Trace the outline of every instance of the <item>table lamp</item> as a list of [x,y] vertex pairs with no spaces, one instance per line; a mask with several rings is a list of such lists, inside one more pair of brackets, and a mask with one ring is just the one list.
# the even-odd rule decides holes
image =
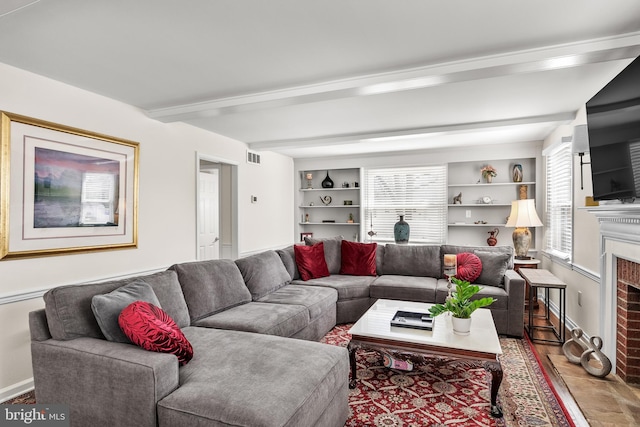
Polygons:
[[531,241],[531,233],[528,227],[537,227],[543,225],[537,214],[533,199],[525,199],[512,202],[510,215],[505,227],[516,227],[512,235],[514,248],[515,249],[516,259],[525,260],[532,259],[527,255]]

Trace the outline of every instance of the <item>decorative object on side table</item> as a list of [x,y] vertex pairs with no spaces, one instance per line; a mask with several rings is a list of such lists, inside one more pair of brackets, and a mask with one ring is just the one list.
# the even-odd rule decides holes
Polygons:
[[322,182],[321,184],[323,188],[332,188],[334,187],[334,183],[329,176],[328,172],[328,170],[325,178]]
[[325,196],[320,196],[320,199],[325,206],[327,206],[331,204],[332,200],[331,196],[327,195]]
[[410,231],[410,227],[408,223],[404,219],[404,215],[400,215],[400,219],[394,226],[394,238],[396,244],[407,244],[409,241]]
[[480,286],[471,284],[467,281],[465,281],[452,277],[452,282],[456,284],[456,289],[451,298],[443,304],[435,304],[429,310],[433,317],[449,311],[452,315],[453,332],[458,335],[470,335],[471,315],[476,309],[488,306],[497,300],[491,297],[482,298],[475,300],[470,299],[481,290]]
[[523,169],[521,164],[515,164],[513,167],[512,174],[512,178],[513,182],[517,183],[522,182],[523,178]]
[[485,179],[486,183],[491,183],[493,177],[497,176],[497,172],[495,168],[493,166],[489,165],[485,165],[485,166],[481,168],[481,174],[484,179]]
[[462,193],[461,191],[458,195],[453,197],[453,204],[462,204]]
[[444,266],[443,274],[445,275],[448,281],[447,287],[448,291],[446,298],[446,302],[452,298],[452,279],[457,273],[457,254],[444,254],[443,264]]
[[487,233],[491,234],[490,235],[487,239],[487,244],[490,246],[495,246],[497,243],[497,235],[499,234],[499,230],[498,228],[495,228]]
[[513,201],[509,218],[505,226],[508,227],[516,227],[512,235],[514,248],[515,249],[516,259],[532,259],[528,256],[528,252],[531,241],[531,233],[527,227],[537,227],[543,225],[538,216],[535,207],[533,198],[521,200]]

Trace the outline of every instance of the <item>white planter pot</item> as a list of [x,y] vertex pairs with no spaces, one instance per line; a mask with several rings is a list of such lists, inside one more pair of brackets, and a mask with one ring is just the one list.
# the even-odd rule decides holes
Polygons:
[[454,334],[461,335],[469,335],[470,331],[471,323],[471,318],[457,318],[452,316],[452,322],[453,330]]

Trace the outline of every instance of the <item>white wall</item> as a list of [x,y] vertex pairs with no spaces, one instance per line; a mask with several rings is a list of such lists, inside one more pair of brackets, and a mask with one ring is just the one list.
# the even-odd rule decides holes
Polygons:
[[[580,165],[579,156],[574,155],[573,170],[573,260],[571,266],[553,261],[548,257],[542,257],[542,267],[550,271],[567,284],[566,295],[566,313],[569,325],[580,327],[590,336],[599,334],[599,317],[600,309],[599,284],[600,267],[599,250],[599,225],[595,216],[582,209],[585,205],[585,196],[592,196],[591,170],[589,165],[583,166],[584,186],[583,191],[580,185]],[[586,111],[584,107],[578,112],[575,120],[571,124],[559,127],[544,142],[545,149],[556,143],[564,136],[572,136],[574,126],[586,123]],[[583,162],[590,162],[588,153],[583,158]],[[551,300],[557,305],[557,297],[552,295]],[[578,305],[578,295],[581,291],[581,305]]]
[[[139,142],[140,148],[139,244],[137,249],[131,249],[15,260],[0,260],[0,339],[0,402],[32,377],[27,316],[29,311],[43,306],[41,291],[59,285],[92,281],[165,268],[174,263],[196,259],[196,152],[206,155],[229,160],[238,164],[238,196],[239,254],[243,254],[291,244],[293,240],[291,228],[293,221],[293,162],[291,158],[268,152],[262,153],[262,166],[250,165],[245,162],[247,145],[185,124],[165,124],[148,118],[137,108],[5,65],[0,63],[0,110]],[[250,204],[250,195],[258,195],[258,204]]]

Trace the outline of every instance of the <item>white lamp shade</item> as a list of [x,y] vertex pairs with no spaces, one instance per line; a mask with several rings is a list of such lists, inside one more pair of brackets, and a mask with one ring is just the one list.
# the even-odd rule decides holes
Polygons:
[[523,199],[523,200],[512,201],[511,212],[509,218],[505,226],[508,227],[537,227],[543,225],[536,212],[534,201],[533,199]]

